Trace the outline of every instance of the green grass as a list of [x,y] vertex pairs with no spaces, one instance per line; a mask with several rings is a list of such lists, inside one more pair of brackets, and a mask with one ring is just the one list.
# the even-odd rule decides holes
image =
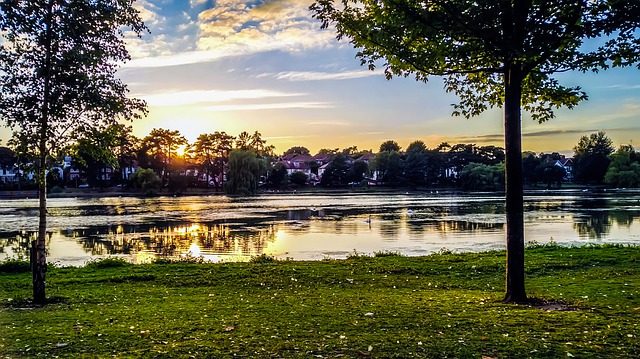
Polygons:
[[60,357],[65,358],[357,358],[483,358],[640,358],[640,247],[615,246],[566,248],[552,245],[530,247],[527,251],[527,288],[529,295],[548,307],[502,304],[505,253],[443,254],[417,258],[385,253],[372,257],[353,255],[346,260],[329,260],[314,262],[275,261],[266,256],[248,263],[209,264],[185,263],[159,263],[147,265],[132,265],[116,260],[93,263],[83,268],[50,268],[47,279],[49,304],[38,308],[30,304],[30,273],[18,264],[0,266],[0,358]]

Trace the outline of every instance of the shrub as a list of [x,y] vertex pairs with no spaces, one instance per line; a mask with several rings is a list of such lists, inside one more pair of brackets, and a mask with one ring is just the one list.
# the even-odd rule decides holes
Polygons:
[[31,271],[30,262],[26,261],[14,259],[9,259],[0,263],[0,273],[7,273],[14,274],[30,272]]

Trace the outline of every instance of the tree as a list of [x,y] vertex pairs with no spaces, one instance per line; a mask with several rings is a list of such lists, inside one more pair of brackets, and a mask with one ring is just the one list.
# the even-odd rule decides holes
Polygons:
[[401,147],[399,145],[396,141],[392,140],[387,140],[381,144],[379,148],[379,152],[388,152],[393,151],[400,152]]
[[348,177],[350,169],[349,164],[345,155],[341,153],[337,153],[332,159],[329,163],[322,176],[321,180],[321,184],[325,186],[340,186],[348,184]]
[[401,155],[398,151],[393,150],[391,151],[385,151],[379,153],[371,164],[372,169],[377,172],[377,179],[389,185],[394,186],[400,184],[403,179],[403,165]]
[[610,163],[609,156],[614,150],[613,141],[602,131],[588,135],[582,136],[577,144],[574,148],[574,162],[575,176],[576,180],[584,182],[594,182],[598,183],[602,182],[606,173]]
[[148,196],[155,195],[159,192],[162,187],[162,181],[153,170],[149,169],[140,168],[130,176],[130,179],[134,188],[142,189]]
[[100,130],[95,128],[91,128],[78,133],[79,138],[76,143],[70,146],[73,152],[74,163],[74,167],[84,170],[87,174],[88,183],[92,186],[98,185],[104,188],[103,172],[106,167],[113,168],[118,166],[118,159],[114,150],[118,144],[117,133],[117,127],[109,127],[104,130]]
[[428,171],[429,160],[427,148],[423,141],[413,141],[407,148],[405,162],[404,161],[405,174],[407,181],[413,186],[425,185]]
[[[533,119],[542,123],[554,117],[553,109],[565,106],[571,109],[588,97],[579,87],[565,87],[552,77],[554,73],[575,70],[591,70],[636,64],[640,53],[640,43],[634,34],[640,25],[640,3],[635,0],[595,0],[591,1],[541,0],[454,0],[450,1],[434,0],[417,1],[409,0],[343,0],[337,7],[332,0],[319,0],[309,7],[325,28],[335,24],[338,39],[347,37],[358,50],[357,57],[373,71],[382,60],[386,77],[414,75],[417,80],[426,82],[432,76],[443,76],[446,90],[459,96],[461,101],[454,106],[454,115],[475,116],[490,108],[504,107],[505,142],[506,212],[507,220],[505,302],[527,302],[524,281],[524,232],[521,139],[521,107],[530,112]],[[583,46],[586,38],[603,40],[601,45]]]
[[290,176],[290,182],[299,186],[303,186],[307,183],[308,177],[304,172],[300,171],[294,171]]
[[116,155],[117,161],[118,177],[117,182],[121,184],[126,180],[128,180],[127,175],[127,169],[131,169],[133,167],[136,157],[136,153],[135,149],[139,146],[140,140],[132,134],[132,127],[124,124],[116,124],[109,127],[113,134],[116,142],[114,154]]
[[635,150],[632,145],[621,145],[617,151],[611,155],[611,162],[604,177],[604,182],[609,185],[628,188],[635,188],[640,186],[640,164],[638,161],[638,154]]
[[298,155],[310,155],[310,151],[305,147],[301,146],[294,146],[285,151],[283,155],[284,156],[291,154]]
[[558,188],[561,187],[562,182],[566,176],[566,171],[563,167],[559,166],[552,162],[544,162],[535,168],[535,173],[538,180],[547,184],[547,188],[551,188],[554,183]]
[[154,128],[143,140],[143,145],[147,150],[150,159],[152,159],[152,164],[154,168],[163,181],[164,184],[168,183],[169,175],[174,169],[172,165],[172,155],[176,154],[179,147],[187,144],[186,138],[177,130],[158,129]]
[[7,147],[0,147],[0,169],[4,170],[8,170],[13,168],[16,163],[17,157],[14,151]]
[[283,186],[287,184],[287,169],[284,163],[278,161],[273,167],[270,171],[267,179],[268,183],[272,186],[277,187]]
[[460,184],[464,189],[469,190],[496,191],[504,189],[504,169],[502,165],[488,165],[480,163],[470,163],[462,169],[459,176],[460,178]]
[[530,185],[536,185],[540,180],[535,171],[538,166],[542,163],[541,159],[537,156],[535,152],[526,151],[528,152],[523,152],[523,178],[524,182]]
[[64,144],[76,128],[89,128],[114,123],[120,119],[129,120],[141,117],[147,111],[144,101],[127,98],[127,87],[116,76],[118,65],[130,58],[125,46],[125,29],[138,36],[146,29],[132,0],[105,0],[101,1],[79,0],[35,0],[29,1],[5,0],[0,3],[0,99],[0,118],[17,133],[20,138],[34,145],[37,158],[36,176],[39,187],[39,227],[32,258],[34,301],[40,303],[45,301],[46,252],[45,247],[47,221],[46,188],[46,168],[47,159],[57,147]]
[[267,165],[265,160],[258,157],[253,151],[239,150],[232,150],[229,159],[228,180],[225,186],[225,190],[230,194],[247,195],[254,194],[258,186],[262,174],[266,172]]
[[352,165],[349,172],[348,178],[349,182],[357,182],[359,183],[363,181],[368,173],[369,167],[366,161],[360,160],[355,160]]
[[251,148],[250,144],[252,140],[251,136],[248,132],[244,131],[238,135],[238,136],[235,141],[236,141],[236,149],[244,150],[248,150]]

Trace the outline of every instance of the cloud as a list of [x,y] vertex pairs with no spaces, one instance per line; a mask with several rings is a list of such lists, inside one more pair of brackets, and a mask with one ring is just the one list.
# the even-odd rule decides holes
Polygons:
[[[195,38],[187,36],[179,37],[175,34],[166,35],[166,29],[160,29],[160,34],[165,33],[165,39],[160,35],[154,37],[152,41],[131,39],[130,44],[134,49],[134,59],[125,65],[125,67],[156,67],[173,66],[214,61],[226,57],[247,55],[270,51],[298,52],[306,50],[336,46],[334,32],[320,29],[319,22],[311,18],[308,8],[309,2],[305,0],[259,0],[250,2],[234,0],[218,0],[214,7],[201,11],[197,16],[197,21],[186,28],[197,28],[197,34]],[[142,6],[151,18],[158,13],[150,6]]]
[[356,71],[349,71],[332,73],[324,72],[307,72],[303,71],[297,72],[292,71],[286,72],[280,72],[275,74],[269,73],[261,74],[257,76],[258,78],[263,77],[272,77],[279,80],[298,81],[310,81],[333,80],[343,80],[361,78],[372,76],[377,76],[383,73],[382,71],[358,70]]
[[190,0],[190,5],[192,8],[197,6],[202,5],[207,3],[207,0]]
[[550,130],[525,133],[522,134],[523,137],[538,137],[553,136],[563,134],[581,134],[595,132],[600,131],[597,129],[571,129],[567,130]]
[[228,105],[212,106],[205,108],[209,111],[217,112],[230,111],[244,111],[267,110],[282,109],[303,108],[307,109],[328,108],[332,106],[328,103],[322,102],[290,102],[288,103],[279,103],[257,104],[246,104]]
[[261,89],[252,89],[250,90],[214,90],[200,91],[196,90],[192,91],[170,91],[157,94],[137,95],[134,96],[145,100],[151,106],[170,106],[229,101],[238,100],[272,98],[300,96],[306,95],[301,93],[287,93],[276,91]]
[[308,125],[312,125],[331,126],[350,126],[351,124],[345,122],[331,121],[313,121],[315,122],[310,122],[306,124]]
[[640,85],[619,84],[618,84],[614,85],[608,86],[605,88],[620,90],[636,90],[640,89]]

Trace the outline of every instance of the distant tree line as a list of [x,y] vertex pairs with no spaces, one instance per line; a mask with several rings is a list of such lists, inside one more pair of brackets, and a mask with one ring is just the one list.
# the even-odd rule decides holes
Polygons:
[[[62,148],[49,167],[62,162],[65,155],[72,158],[71,166],[61,174],[57,170],[48,173],[48,187],[78,186],[68,175],[72,169],[81,170],[88,185],[100,188],[117,185],[139,189],[150,194],[158,193],[163,187],[172,192],[182,192],[194,187],[208,187],[234,194],[252,194],[261,186],[276,189],[306,186],[310,181],[310,176],[300,171],[289,172],[283,158],[297,155],[312,156],[305,146],[293,146],[278,156],[259,132],[243,132],[236,136],[221,132],[202,134],[191,144],[178,130],[154,129],[144,138],[133,137],[130,126],[115,124],[102,129],[90,129],[80,134],[75,142]],[[355,146],[339,149],[322,148],[308,164],[311,174],[318,175],[318,184],[325,187],[337,187],[373,183],[383,186],[412,188],[455,187],[470,190],[504,190],[504,151],[502,147],[443,143],[429,149],[422,140],[413,141],[404,151],[396,141],[390,139],[380,144],[377,154],[370,150],[361,151]],[[565,158],[558,153],[523,152],[524,183],[530,186],[560,187],[562,183],[568,180],[586,184],[602,184],[620,187],[640,187],[640,156],[630,144],[623,145],[615,152],[612,142],[603,131],[581,137],[574,149],[572,174],[556,163]],[[34,158],[30,157],[26,143],[14,138],[7,143],[8,147],[0,147],[0,171],[17,167],[25,174],[33,167]],[[22,177],[17,183],[0,183],[1,189],[35,189],[35,183]],[[109,177],[105,175],[105,171],[112,171]]]

